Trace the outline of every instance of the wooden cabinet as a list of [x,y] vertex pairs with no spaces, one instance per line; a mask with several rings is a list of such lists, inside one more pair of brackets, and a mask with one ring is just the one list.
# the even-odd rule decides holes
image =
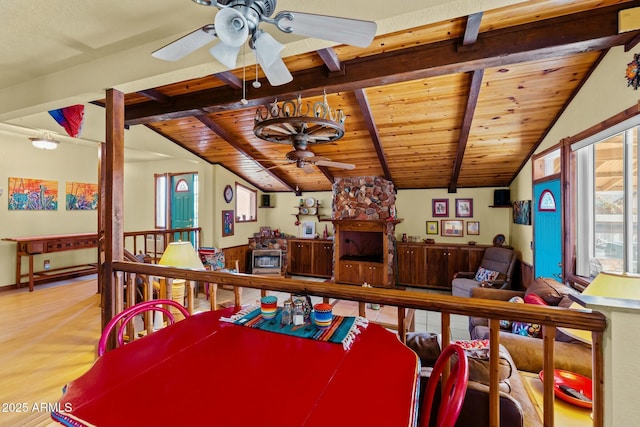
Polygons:
[[319,276],[328,278],[332,277],[333,263],[333,242],[329,241],[314,241],[312,244],[313,247],[312,252],[312,274]]
[[486,246],[454,245],[439,245],[416,243],[397,243],[397,273],[398,283],[406,286],[450,289],[454,274],[461,271],[476,271],[482,259]]
[[288,243],[288,273],[294,275],[304,275],[330,278],[332,276],[333,242],[326,240],[291,239]]
[[426,283],[426,249],[424,245],[418,244],[399,244],[397,246],[397,279],[399,284],[413,286],[424,286]]
[[301,274],[299,275],[311,274],[312,266],[312,246],[311,241],[296,240],[294,241],[290,241],[288,247],[289,260],[288,265],[290,274]]
[[384,284],[386,280],[385,278],[386,270],[384,264],[380,263],[361,261],[354,261],[340,260],[335,274],[340,278],[340,283],[354,284],[363,285],[365,282],[373,286]]
[[448,245],[446,246],[435,246],[427,248],[427,276],[426,285],[430,287],[450,289],[454,274],[463,271],[476,271],[484,253],[485,247],[460,245],[458,246]]

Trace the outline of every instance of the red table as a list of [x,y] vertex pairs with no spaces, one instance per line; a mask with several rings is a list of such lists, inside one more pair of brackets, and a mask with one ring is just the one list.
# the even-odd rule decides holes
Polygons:
[[198,314],[110,352],[99,358],[87,373],[68,384],[58,407],[70,411],[60,413],[69,418],[64,424],[70,425],[149,426],[230,426],[237,425],[268,426],[415,426],[419,373],[419,361],[416,355],[399,341],[396,335],[373,323],[359,334],[348,351],[339,344],[294,337],[219,321],[219,317],[231,314],[230,309]]

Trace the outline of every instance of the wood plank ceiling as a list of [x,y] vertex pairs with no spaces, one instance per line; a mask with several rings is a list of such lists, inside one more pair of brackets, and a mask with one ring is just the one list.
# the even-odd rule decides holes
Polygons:
[[[293,76],[293,83],[272,88],[260,72],[257,77],[263,86],[256,90],[250,84],[256,77],[254,66],[245,68],[247,105],[241,104],[243,68],[126,95],[125,121],[129,125],[145,125],[212,164],[219,164],[266,192],[330,190],[335,176],[385,176],[400,189],[445,188],[454,193],[458,188],[508,186],[609,48],[618,45],[634,46],[639,32],[617,33],[617,11],[640,5],[638,1],[592,0],[552,1],[539,0],[377,37],[366,50],[345,45],[284,59]],[[283,161],[291,146],[262,141],[253,134],[254,117],[257,106],[302,96],[305,103],[320,101],[325,91],[331,108],[343,110],[347,117],[344,137],[332,143],[309,145],[316,155],[357,166],[352,170],[313,166],[312,174]],[[620,70],[620,84],[624,84],[624,70]]]

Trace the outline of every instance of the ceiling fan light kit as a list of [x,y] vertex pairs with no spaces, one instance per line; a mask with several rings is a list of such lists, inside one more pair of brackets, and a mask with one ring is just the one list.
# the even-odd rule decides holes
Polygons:
[[211,55],[228,68],[235,68],[240,48],[248,39],[251,48],[256,50],[257,59],[271,85],[276,86],[292,82],[292,77],[280,55],[284,46],[258,27],[262,21],[275,26],[282,32],[297,34],[360,47],[367,47],[372,41],[377,29],[376,22],[298,12],[284,11],[277,13],[273,19],[269,17],[275,12],[277,0],[192,0],[197,4],[219,8],[213,23],[206,25],[153,52],[152,56],[164,60],[175,61],[219,38],[219,43],[210,50]]

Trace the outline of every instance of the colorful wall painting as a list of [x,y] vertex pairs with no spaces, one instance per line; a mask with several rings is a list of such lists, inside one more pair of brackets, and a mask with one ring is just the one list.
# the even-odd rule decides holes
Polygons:
[[98,186],[97,184],[77,182],[66,182],[66,210],[97,210],[98,201],[99,197]]
[[531,225],[531,200],[524,200],[520,201],[513,201],[513,222],[516,224]]
[[58,182],[53,180],[44,180],[38,179],[9,177],[8,210],[57,210],[58,204]]

